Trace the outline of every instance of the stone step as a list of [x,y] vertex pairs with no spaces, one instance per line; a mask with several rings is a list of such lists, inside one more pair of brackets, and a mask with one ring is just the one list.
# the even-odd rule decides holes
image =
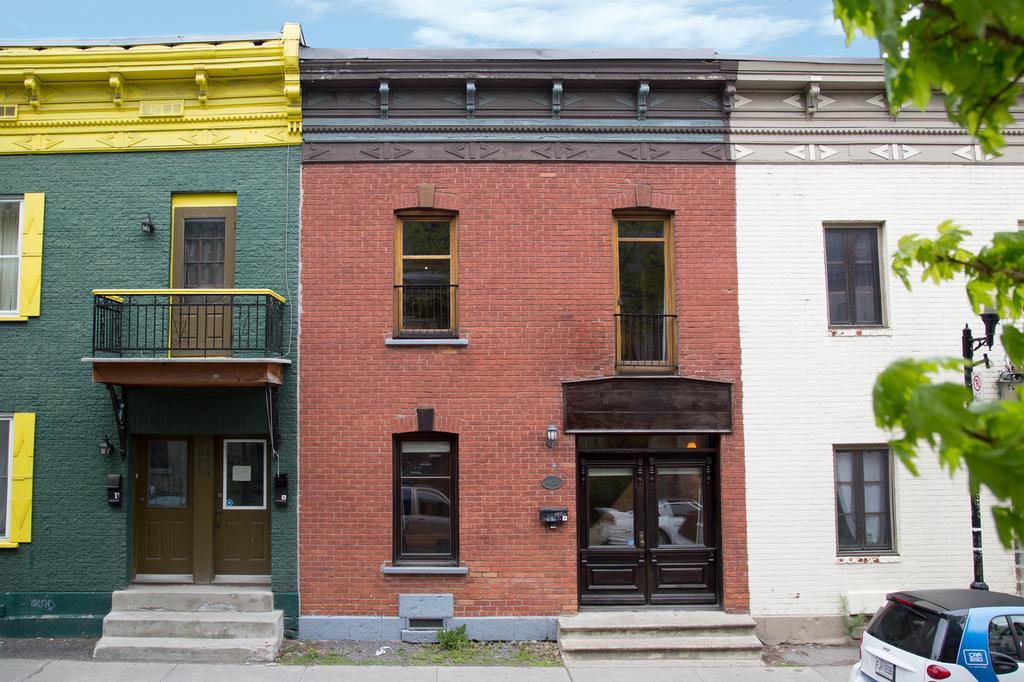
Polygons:
[[204,585],[137,585],[124,590],[114,591],[112,597],[112,611],[179,612],[267,612],[273,610],[273,594],[269,589],[254,587],[235,587]]
[[224,639],[231,638],[248,639],[279,638],[283,636],[283,612],[279,610],[263,612],[188,612],[140,611],[112,611],[103,620],[103,637],[134,637],[205,638]]
[[586,612],[573,616],[558,618],[558,631],[560,635],[573,635],[583,637],[618,637],[733,635],[756,636],[756,622],[748,615],[709,611],[692,612],[682,611],[651,611],[647,612],[625,611],[609,611],[605,612]]
[[275,659],[281,644],[280,639],[269,638],[245,639],[152,638],[147,637],[104,637],[96,644],[93,657],[97,660],[117,661],[242,663],[249,662],[271,662]]
[[753,663],[760,660],[763,645],[755,636],[710,636],[700,635],[681,637],[652,636],[643,638],[633,637],[584,637],[570,635],[559,638],[559,646],[567,661],[622,660],[630,659],[643,660],[697,659],[711,661],[733,660]]

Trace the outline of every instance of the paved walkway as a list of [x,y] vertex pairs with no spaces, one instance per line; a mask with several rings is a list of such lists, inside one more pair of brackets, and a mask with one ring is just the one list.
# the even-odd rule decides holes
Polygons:
[[244,665],[218,664],[129,663],[63,660],[0,659],[0,681],[66,682],[204,682],[211,680],[222,682],[272,681],[293,682],[821,682],[847,682],[851,666],[785,667],[698,667],[652,662],[600,665],[578,665],[565,668],[481,667],[323,666],[290,666],[258,664]]

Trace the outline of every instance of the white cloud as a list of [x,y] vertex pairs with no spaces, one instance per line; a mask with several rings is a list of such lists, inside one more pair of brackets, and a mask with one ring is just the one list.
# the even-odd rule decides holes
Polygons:
[[335,4],[329,0],[287,0],[287,5],[300,9],[304,14],[312,16],[319,16],[333,9]]
[[[745,53],[785,39],[815,26],[814,18],[805,19],[776,14],[738,2],[702,0],[663,0],[629,3],[617,0],[432,0],[348,0],[349,4],[417,24],[412,36],[420,45],[434,47],[490,46],[499,47],[529,46],[540,47],[650,47],[713,48],[720,51]],[[291,0],[304,5],[325,4],[327,0]]]

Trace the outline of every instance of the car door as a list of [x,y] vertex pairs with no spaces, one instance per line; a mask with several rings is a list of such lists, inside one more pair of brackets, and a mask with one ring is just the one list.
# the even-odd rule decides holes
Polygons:
[[996,673],[996,678],[1001,682],[1024,682],[1024,633],[1024,614],[999,616],[995,617],[990,621],[988,635],[990,656],[993,669]]

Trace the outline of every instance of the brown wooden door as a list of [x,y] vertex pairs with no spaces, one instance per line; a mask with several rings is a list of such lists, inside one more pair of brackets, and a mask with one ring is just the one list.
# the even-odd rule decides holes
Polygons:
[[136,454],[134,501],[135,568],[137,574],[153,574],[191,576],[193,572],[193,523],[194,501],[193,468],[190,443],[187,439],[162,439],[152,438],[144,441]]
[[579,523],[579,566],[580,604],[589,605],[717,604],[717,532],[712,485],[712,460],[710,455],[667,454],[606,455],[580,456]]
[[269,490],[269,457],[266,441],[259,439],[224,439],[219,448],[217,474],[214,539],[214,571],[219,576],[230,575],[265,576],[271,573]]
[[[174,213],[174,249],[171,288],[198,289],[228,289],[234,287],[235,241],[235,209],[231,207],[179,208]],[[213,295],[178,296],[173,303],[171,338],[173,354],[179,356],[230,356],[232,351],[233,319],[232,301],[230,297]]]

